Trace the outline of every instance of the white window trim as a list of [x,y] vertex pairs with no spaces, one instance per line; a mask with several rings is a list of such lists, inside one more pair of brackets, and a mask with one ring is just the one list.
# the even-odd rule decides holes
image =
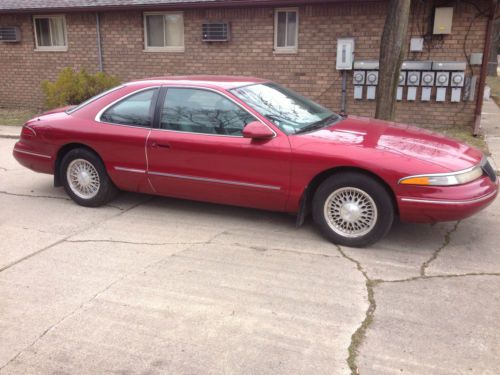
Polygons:
[[[144,12],[143,15],[144,42],[144,52],[185,52],[185,41],[184,12]],[[146,17],[152,15],[182,15],[182,38],[183,46],[175,46],[153,47],[149,47],[148,44],[147,26]]]
[[[66,19],[65,15],[34,15],[33,18],[33,27],[35,39],[35,51],[39,51],[46,52],[44,51],[60,52],[64,52],[68,50],[68,37]],[[65,46],[39,46],[37,33],[36,26],[36,19],[46,19],[49,18],[63,18],[64,34],[64,40]]]
[[[298,53],[299,39],[298,40],[299,33],[299,7],[288,7],[286,8],[275,8],[274,19],[274,53]],[[278,12],[292,12],[293,10],[296,14],[296,27],[295,38],[296,44],[292,47],[278,47]]]

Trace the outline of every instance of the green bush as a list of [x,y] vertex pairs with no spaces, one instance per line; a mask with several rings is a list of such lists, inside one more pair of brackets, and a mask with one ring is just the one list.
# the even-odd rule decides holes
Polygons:
[[76,105],[106,90],[116,86],[120,83],[120,79],[102,72],[91,74],[84,69],[77,72],[68,67],[61,70],[56,81],[52,82],[45,80],[42,83],[42,88],[45,98],[45,104],[47,108],[53,108],[68,105]]

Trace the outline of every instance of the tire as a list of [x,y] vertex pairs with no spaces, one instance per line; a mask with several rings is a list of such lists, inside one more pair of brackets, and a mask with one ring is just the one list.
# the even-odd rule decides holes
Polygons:
[[113,199],[117,195],[118,190],[110,179],[102,162],[98,156],[93,152],[84,148],[76,148],[68,152],[63,158],[61,162],[60,172],[60,179],[66,192],[77,204],[87,207],[98,207],[104,205]]
[[325,180],[319,187],[314,195],[312,205],[313,219],[325,237],[335,244],[352,247],[363,247],[373,244],[383,238],[391,228],[394,220],[394,204],[388,191],[375,179],[362,173],[346,172],[333,175]]

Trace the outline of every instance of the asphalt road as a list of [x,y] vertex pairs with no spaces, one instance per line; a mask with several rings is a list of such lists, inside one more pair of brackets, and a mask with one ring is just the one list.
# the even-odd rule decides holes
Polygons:
[[61,188],[53,188],[51,176],[37,174],[19,166],[11,156],[14,139],[0,139],[0,374],[56,373],[61,374],[135,373],[206,374],[348,374],[352,371],[367,374],[498,374],[500,366],[500,282],[499,217],[500,200],[476,216],[463,222],[432,225],[397,224],[386,239],[369,249],[340,248],[325,241],[309,223],[297,230],[290,215],[125,193],[105,208],[81,208],[68,199]]

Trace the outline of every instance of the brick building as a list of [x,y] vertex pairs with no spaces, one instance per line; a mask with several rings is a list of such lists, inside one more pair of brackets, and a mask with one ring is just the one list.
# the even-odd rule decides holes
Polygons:
[[[42,79],[54,79],[63,67],[84,68],[94,73],[100,69],[125,81],[152,76],[199,74],[224,74],[251,75],[274,80],[318,101],[337,112],[341,107],[342,73],[336,69],[337,38],[352,37],[355,41],[354,53],[355,62],[378,59],[381,35],[387,10],[388,1],[293,0],[48,0],[3,0],[0,4],[0,31],[8,32],[19,31],[20,40],[16,42],[0,42],[0,106],[42,106],[40,83]],[[473,125],[481,73],[481,54],[484,50],[491,0],[464,1],[413,0],[407,43],[413,38],[417,48],[415,52],[408,50],[406,60],[439,62],[450,61],[463,63],[463,67],[453,68],[465,73],[465,83],[456,102],[452,102],[451,87],[445,88],[443,101],[437,101],[438,88],[431,85],[429,101],[422,100],[423,84],[421,71],[416,89],[410,89],[406,80],[397,109],[397,120],[427,127]],[[347,71],[347,113],[373,117],[375,102],[367,98],[368,87],[362,86],[362,99],[354,99],[353,71]],[[222,22],[229,24],[229,41],[208,42],[203,40],[202,24]],[[451,8],[451,31],[447,34],[433,33],[436,6]]]

